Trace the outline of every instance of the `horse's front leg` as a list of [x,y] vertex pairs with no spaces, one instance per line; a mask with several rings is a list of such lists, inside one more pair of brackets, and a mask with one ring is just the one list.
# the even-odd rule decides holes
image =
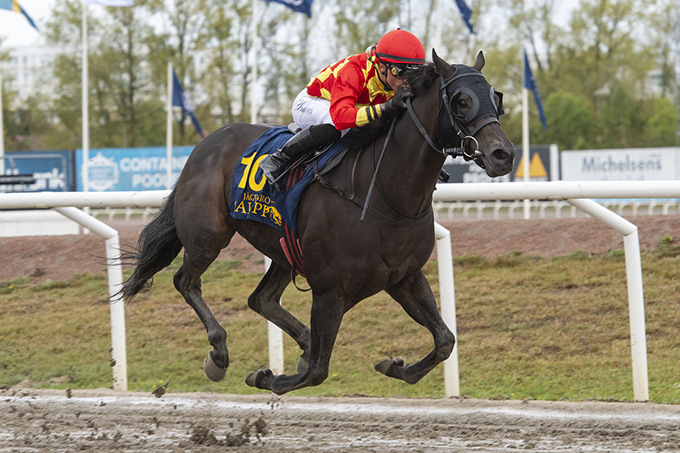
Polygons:
[[251,309],[273,323],[294,339],[302,351],[297,367],[297,372],[302,372],[308,367],[310,348],[310,329],[301,322],[280,304],[282,294],[290,282],[290,268],[285,268],[273,262],[256,289],[248,298],[248,304]]
[[448,358],[452,352],[455,344],[455,337],[443,320],[437,308],[436,301],[425,275],[420,269],[416,274],[385,290],[404,308],[404,309],[414,320],[428,329],[434,338],[434,349],[425,357],[415,364],[405,365],[402,359],[385,359],[374,366],[376,370],[388,376],[403,380],[408,383],[413,384],[417,382],[428,373],[437,365]]
[[282,394],[297,389],[321,384],[328,377],[330,359],[333,348],[342,320],[345,309],[344,299],[334,294],[327,293],[321,296],[313,295],[310,323],[311,340],[309,365],[307,369],[294,375],[275,375],[268,369],[256,371],[247,377],[246,383],[250,386],[268,390],[278,394]]

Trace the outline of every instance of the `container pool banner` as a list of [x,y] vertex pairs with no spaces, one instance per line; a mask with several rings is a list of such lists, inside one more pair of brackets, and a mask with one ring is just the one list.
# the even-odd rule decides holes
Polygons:
[[[90,149],[88,170],[89,180],[89,192],[161,190],[167,188],[166,147],[145,147],[143,148],[112,148]],[[172,166],[172,185],[176,182],[193,148],[192,146],[173,147]],[[83,153],[80,148],[76,153],[77,191],[83,191]]]

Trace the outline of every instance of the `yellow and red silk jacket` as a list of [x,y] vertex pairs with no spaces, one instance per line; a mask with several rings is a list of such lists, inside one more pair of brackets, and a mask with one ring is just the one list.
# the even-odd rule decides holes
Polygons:
[[330,114],[336,129],[341,130],[361,126],[376,118],[381,116],[381,108],[377,105],[384,103],[394,95],[394,91],[387,91],[377,75],[376,67],[366,53],[350,56],[325,68],[315,77],[311,79],[307,86],[307,92],[310,96],[323,98],[330,101]]

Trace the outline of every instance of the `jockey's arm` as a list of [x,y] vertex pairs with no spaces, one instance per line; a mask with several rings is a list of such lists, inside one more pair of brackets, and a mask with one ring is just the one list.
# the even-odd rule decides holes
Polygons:
[[342,130],[350,128],[362,126],[380,117],[382,113],[380,105],[364,105],[358,106],[357,101],[366,83],[365,77],[359,68],[343,68],[342,75],[337,79],[332,91],[330,102],[330,115],[337,129]]

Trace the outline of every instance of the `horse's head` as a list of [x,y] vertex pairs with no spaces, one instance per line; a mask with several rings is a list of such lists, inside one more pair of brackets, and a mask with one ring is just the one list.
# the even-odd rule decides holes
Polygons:
[[516,152],[513,144],[500,126],[499,117],[503,114],[502,93],[495,91],[481,73],[485,61],[482,51],[478,55],[473,67],[461,65],[450,65],[438,56],[433,49],[433,60],[436,72],[440,77],[439,108],[437,123],[437,138],[443,148],[458,149],[466,160],[473,160],[491,177],[501,176],[511,172]]

